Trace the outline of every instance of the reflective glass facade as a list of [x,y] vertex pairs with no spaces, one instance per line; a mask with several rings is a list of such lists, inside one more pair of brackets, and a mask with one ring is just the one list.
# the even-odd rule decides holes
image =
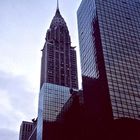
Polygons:
[[[92,37],[93,27],[92,28],[93,17],[95,17],[96,12],[92,12],[95,11],[95,2],[90,0],[88,1],[84,1],[84,3],[80,9],[79,7],[78,20],[79,37],[80,51],[81,62],[82,75],[88,76],[89,77],[98,78],[99,76],[98,70],[97,68],[96,59],[98,59],[94,56],[96,56],[95,41],[94,43],[95,38]],[[87,7],[88,5],[88,9]]]
[[67,101],[70,97],[70,89],[67,87],[57,85],[48,83],[47,83],[45,84],[44,84],[42,88],[43,92],[41,90],[41,94],[43,94],[43,119],[47,121],[51,121],[51,122],[56,120],[57,115],[59,114],[62,108]]
[[40,140],[42,139],[43,125],[43,121],[50,122],[55,122],[57,118],[58,120],[58,116],[60,113],[62,108],[66,102],[67,102],[71,95],[70,92],[70,88],[63,86],[58,85],[49,83],[44,83],[40,91],[39,101],[38,116],[38,123],[37,127],[38,131],[37,139]]
[[[131,118],[140,119],[140,52],[140,1],[138,0],[83,0],[78,10],[78,20],[79,36],[81,57],[82,69],[82,75],[94,78],[97,76],[93,75],[95,70],[100,77],[105,76],[107,80],[108,89],[114,118],[126,117]],[[88,50],[91,50],[91,54],[87,53]],[[93,57],[95,59],[88,60]],[[101,68],[100,63],[103,63]],[[90,40],[87,39],[87,35]],[[89,61],[93,62],[89,64]],[[88,71],[89,68],[90,74]],[[94,70],[90,69],[93,68]]]

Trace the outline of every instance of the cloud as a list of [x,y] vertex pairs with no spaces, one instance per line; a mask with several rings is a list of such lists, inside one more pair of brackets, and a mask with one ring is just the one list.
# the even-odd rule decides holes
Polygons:
[[8,129],[0,129],[0,139],[3,140],[12,140],[10,139],[14,140],[18,140],[18,136],[16,132]]
[[[30,120],[35,117],[36,117],[36,113],[37,111],[35,107],[35,100],[38,94],[33,92],[32,88],[25,77],[20,75],[13,75],[12,73],[8,73],[0,70],[0,112],[0,132],[2,135],[0,134],[0,139],[5,140],[5,139],[8,140],[6,135],[15,135],[13,134],[16,133],[17,135],[17,131],[19,132],[20,125],[23,120]],[[17,140],[13,138],[12,138],[12,140]],[[5,133],[6,130],[8,134]],[[15,133],[14,131],[11,130],[15,130]]]

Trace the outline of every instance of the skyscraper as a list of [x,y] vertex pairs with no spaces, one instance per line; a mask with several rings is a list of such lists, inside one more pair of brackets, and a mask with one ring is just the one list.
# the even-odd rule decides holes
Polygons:
[[[114,119],[124,117],[136,119],[140,119],[140,52],[140,0],[83,0],[82,1],[77,13],[78,18],[78,22],[79,38],[80,46],[81,62],[83,82],[83,90],[85,98],[85,102],[87,107],[92,112],[96,112],[97,118],[99,114],[99,116],[104,117],[113,116]],[[87,81],[90,83],[88,85]]]
[[70,91],[71,88],[76,89],[78,89],[78,84],[76,54],[75,47],[71,47],[71,41],[68,29],[66,23],[60,13],[58,5],[57,6],[55,16],[54,16],[46,35],[45,42],[44,46],[42,50],[41,71],[40,91],[39,100],[38,112],[37,131],[37,140],[42,140],[43,138],[43,131],[44,133],[43,126],[44,122],[55,122],[62,108],[71,96]]
[[71,45],[71,41],[68,29],[66,23],[60,13],[59,8],[57,8],[56,13],[51,23],[50,27],[47,32],[46,37],[46,41],[42,50],[42,54],[41,73],[41,88],[43,83],[52,83],[58,85],[60,85],[73,88],[78,88],[77,71],[76,57],[76,53],[73,46],[72,48]]
[[36,123],[32,122],[29,122],[23,121],[20,127],[20,129],[19,140],[28,140],[29,138],[36,126]]

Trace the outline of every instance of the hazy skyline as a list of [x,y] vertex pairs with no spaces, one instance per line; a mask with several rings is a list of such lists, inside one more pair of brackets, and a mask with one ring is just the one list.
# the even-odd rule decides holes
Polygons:
[[[30,121],[33,117],[37,117],[37,111],[40,80],[40,74],[41,50],[45,42],[45,37],[47,29],[48,29],[52,19],[55,14],[56,8],[56,0],[19,0],[5,0],[0,2],[0,16],[1,20],[0,25],[0,82],[0,106],[1,104],[0,113],[0,124],[1,122],[0,131],[0,139],[5,140],[13,140],[17,140],[18,138],[20,124],[24,120]],[[66,22],[69,29],[72,43],[73,46],[79,46],[78,41],[77,23],[76,12],[81,1],[82,0],[69,0],[65,1],[59,0],[60,11]]]

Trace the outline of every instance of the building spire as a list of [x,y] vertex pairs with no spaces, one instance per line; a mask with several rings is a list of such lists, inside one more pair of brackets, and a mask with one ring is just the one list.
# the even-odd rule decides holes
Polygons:
[[59,0],[57,0],[57,6],[56,11],[56,15],[60,15],[59,6]]
[[57,10],[59,10],[59,0],[57,0]]

